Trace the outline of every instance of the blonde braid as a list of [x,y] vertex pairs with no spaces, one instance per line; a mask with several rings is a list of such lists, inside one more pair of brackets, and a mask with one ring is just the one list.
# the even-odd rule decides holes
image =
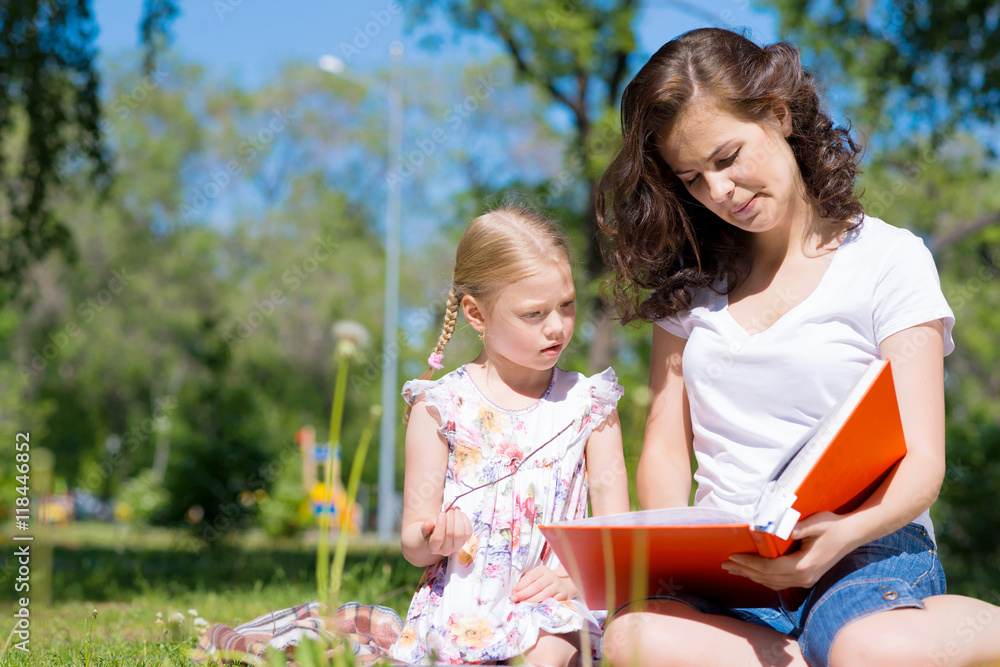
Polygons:
[[[459,304],[454,286],[449,293],[442,330],[433,354],[443,354],[444,349],[454,332],[459,310]],[[422,374],[421,379],[431,379],[434,369],[430,368],[423,376]]]
[[[453,287],[449,293],[442,330],[436,346],[431,354],[443,354],[444,349],[454,332],[459,310],[459,300]],[[434,371],[434,367],[430,367],[417,379],[422,380],[428,380],[432,379]],[[404,423],[408,422],[409,417],[412,407],[407,403],[404,413]]]

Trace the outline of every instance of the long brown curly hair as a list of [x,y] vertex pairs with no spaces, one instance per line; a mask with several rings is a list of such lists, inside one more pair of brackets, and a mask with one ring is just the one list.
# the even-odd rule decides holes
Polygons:
[[821,105],[812,75],[803,69],[797,47],[785,41],[762,47],[741,35],[724,29],[706,28],[690,31],[664,45],[638,72],[623,92],[621,106],[623,146],[600,180],[597,198],[597,221],[603,236],[602,252],[615,276],[608,283],[622,322],[659,319],[690,308],[694,289],[709,288],[728,295],[750,272],[749,233],[730,225],[696,202],[657,151],[658,137],[665,136],[694,97],[707,95],[722,109],[743,121],[762,123],[783,104],[791,113],[792,130],[787,139],[797,162],[809,201],[822,218],[858,225],[863,209],[854,188],[861,151],[845,128],[836,127]]

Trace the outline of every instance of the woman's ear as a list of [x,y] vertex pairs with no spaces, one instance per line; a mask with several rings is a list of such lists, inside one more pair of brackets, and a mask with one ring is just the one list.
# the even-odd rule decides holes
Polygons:
[[485,312],[481,305],[475,298],[470,295],[466,295],[462,297],[461,305],[464,316],[473,328],[480,333],[485,332]]
[[782,102],[775,105],[773,112],[775,118],[780,126],[783,136],[787,138],[792,132],[793,127],[792,122],[792,118],[790,110],[786,104]]

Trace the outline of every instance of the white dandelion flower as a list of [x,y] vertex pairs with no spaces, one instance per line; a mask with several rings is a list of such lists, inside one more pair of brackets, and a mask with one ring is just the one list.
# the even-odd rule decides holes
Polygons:
[[352,357],[356,356],[360,350],[368,345],[370,337],[368,332],[364,326],[358,322],[350,320],[342,320],[334,324],[332,331],[336,344],[337,353],[345,356]]

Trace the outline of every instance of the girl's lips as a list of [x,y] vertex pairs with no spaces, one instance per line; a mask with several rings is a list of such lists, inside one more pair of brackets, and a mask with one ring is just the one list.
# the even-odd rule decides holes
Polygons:
[[555,355],[560,353],[562,349],[563,345],[562,343],[558,343],[542,350],[542,353],[548,355]]

